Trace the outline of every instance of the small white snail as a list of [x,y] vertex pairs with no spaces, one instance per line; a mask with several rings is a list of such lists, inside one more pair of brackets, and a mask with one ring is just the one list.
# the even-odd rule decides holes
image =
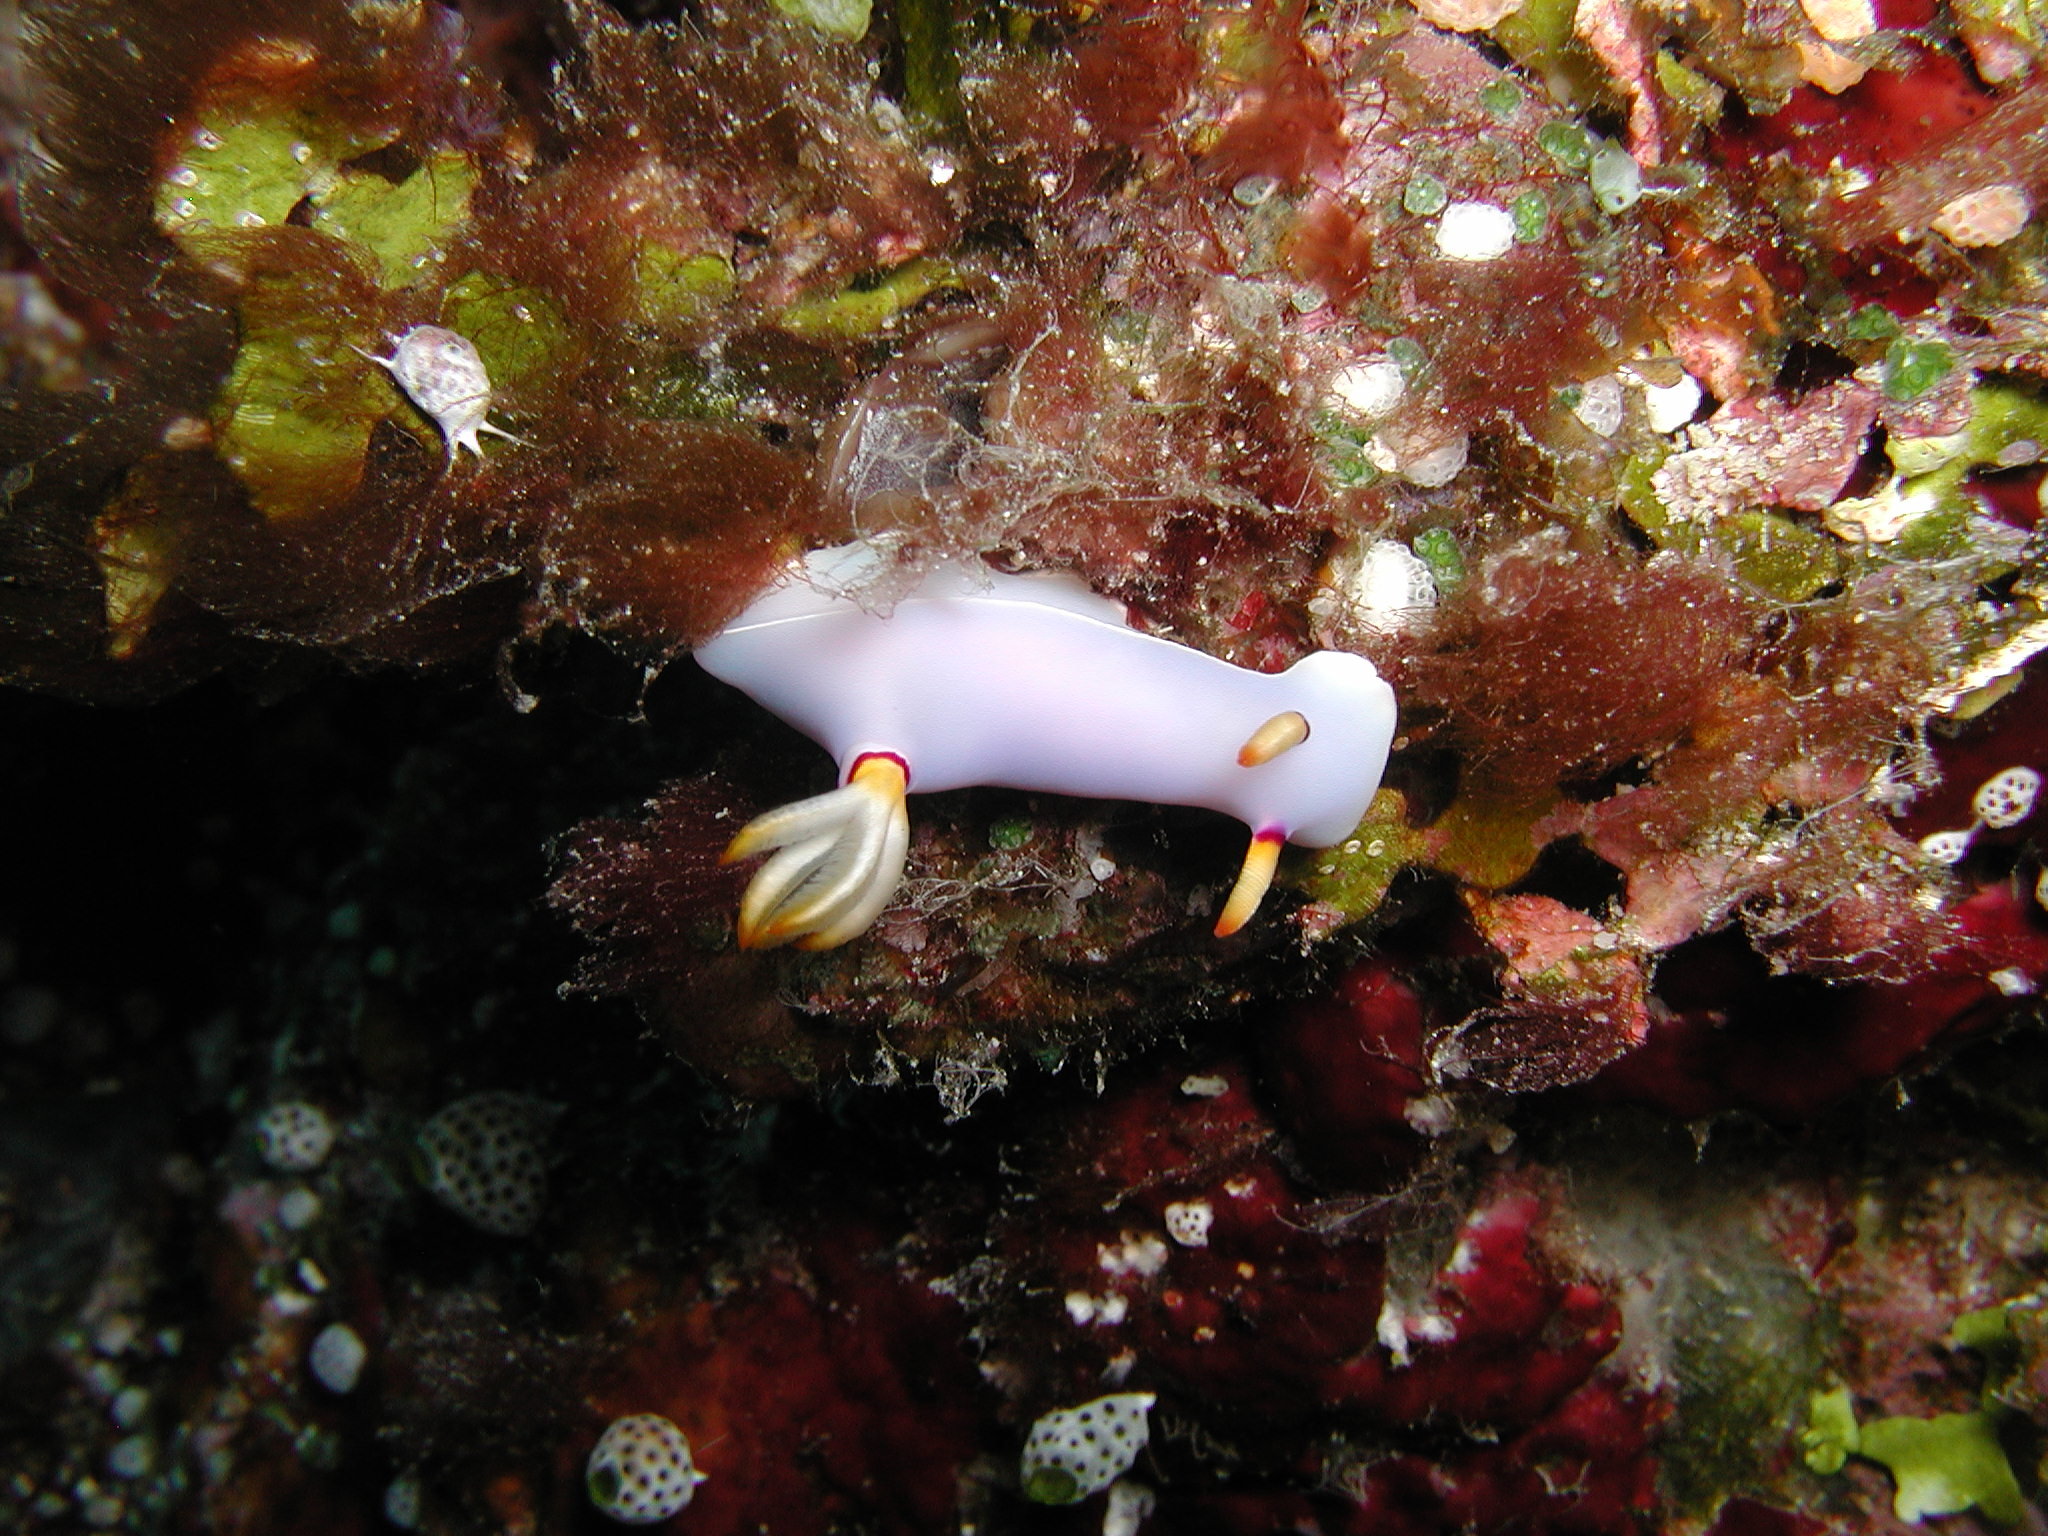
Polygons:
[[398,338],[389,357],[380,357],[356,347],[359,354],[383,367],[415,406],[434,421],[445,439],[447,459],[445,468],[452,468],[458,448],[467,448],[481,459],[479,433],[487,432],[517,444],[524,441],[485,420],[491,401],[491,383],[477,348],[467,337],[441,326],[422,325],[411,328]]

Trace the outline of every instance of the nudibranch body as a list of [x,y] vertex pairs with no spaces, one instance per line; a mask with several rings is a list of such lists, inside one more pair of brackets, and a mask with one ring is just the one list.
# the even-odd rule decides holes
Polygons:
[[1121,606],[1063,575],[1012,576],[953,564],[939,569],[886,613],[865,608],[848,592],[874,558],[861,544],[814,552],[696,654],[702,665],[820,743],[836,758],[843,788],[758,817],[732,843],[729,860],[774,849],[741,903],[741,943],[829,948],[864,931],[896,889],[909,836],[903,794],[979,785],[1204,807],[1234,815],[1253,828],[1252,848],[1216,931],[1231,933],[1248,919],[1266,890],[1283,841],[1328,847],[1349,835],[1365,812],[1384,768],[1396,719],[1392,691],[1362,656],[1320,651],[1279,674],[1259,674],[1128,626]]

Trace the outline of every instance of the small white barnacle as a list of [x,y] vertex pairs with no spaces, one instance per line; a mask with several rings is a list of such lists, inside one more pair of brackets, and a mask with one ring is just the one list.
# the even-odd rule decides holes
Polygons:
[[446,443],[447,467],[452,468],[458,447],[483,457],[478,435],[484,431],[518,444],[524,441],[485,420],[491,404],[491,384],[478,350],[469,339],[446,327],[422,325],[411,328],[398,338],[389,357],[380,357],[356,348],[361,355],[384,368],[415,407],[434,420]]

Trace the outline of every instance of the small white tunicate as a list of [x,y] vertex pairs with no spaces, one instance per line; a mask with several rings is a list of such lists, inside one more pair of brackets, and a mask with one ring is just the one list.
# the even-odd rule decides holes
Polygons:
[[1185,1096],[1205,1099],[1219,1097],[1228,1092],[1229,1082],[1225,1076],[1209,1074],[1191,1074],[1183,1078],[1178,1089]]
[[1162,1240],[1150,1233],[1136,1233],[1126,1231],[1116,1244],[1098,1243],[1098,1265],[1104,1272],[1114,1275],[1135,1275],[1141,1277],[1156,1275],[1164,1268],[1171,1253]]
[[197,185],[200,180],[199,173],[191,167],[180,165],[168,172],[165,178],[168,182],[179,187],[190,188]]
[[1447,484],[1465,467],[1469,454],[1469,438],[1461,433],[1449,442],[1401,463],[1398,473],[1410,483],[1423,489],[1435,489]]
[[651,1524],[668,1519],[688,1505],[704,1475],[696,1470],[687,1436],[671,1421],[657,1414],[637,1414],[614,1420],[599,1439],[586,1464],[586,1489],[594,1507],[612,1519],[625,1524]]
[[1987,828],[2002,829],[2013,827],[2032,813],[2041,787],[2041,775],[2031,767],[2015,766],[1996,773],[1979,786],[1973,798],[1973,809],[1980,822]]
[[422,1127],[417,1142],[425,1185],[439,1201],[483,1231],[502,1236],[520,1236],[531,1231],[540,1219],[546,1200],[548,1143],[561,1107],[524,1094],[488,1090],[465,1097],[443,1108]]
[[332,1323],[315,1336],[307,1359],[312,1373],[324,1388],[338,1395],[346,1395],[357,1385],[367,1358],[367,1348],[359,1334],[346,1323]]
[[1255,173],[1244,177],[1233,185],[1231,193],[1233,200],[1247,208],[1256,208],[1269,201],[1282,187],[1278,177],[1263,173]]
[[303,1172],[317,1168],[325,1161],[335,1143],[335,1131],[331,1120],[318,1106],[302,1101],[287,1101],[270,1106],[259,1118],[255,1126],[259,1153],[265,1163],[278,1171]]
[[1026,1496],[1036,1502],[1057,1505],[1072,1504],[1110,1485],[1131,1467],[1149,1439],[1148,1414],[1156,1399],[1153,1393],[1120,1393],[1047,1413],[1034,1423],[1021,1456],[1020,1479]]
[[58,993],[51,988],[29,985],[10,987],[0,999],[0,1039],[13,1046],[24,1047],[40,1043],[53,1033],[62,1015],[62,1005]]
[[1365,549],[1356,574],[1348,584],[1348,593],[1362,620],[1378,630],[1399,629],[1427,615],[1436,605],[1438,594],[1430,567],[1398,540],[1384,539],[1376,541]]
[[148,1436],[135,1433],[116,1443],[108,1452],[105,1464],[110,1475],[124,1479],[133,1479],[146,1476],[153,1467],[155,1459],[155,1446]]
[[1688,374],[1682,373],[1676,382],[1668,385],[1644,384],[1643,389],[1646,417],[1652,432],[1670,433],[1690,422],[1698,410],[1703,397],[1700,384]]
[[148,1389],[138,1386],[128,1386],[117,1392],[109,1406],[109,1416],[112,1423],[121,1430],[133,1430],[142,1422],[149,1410],[151,1399]]
[[1451,203],[1443,211],[1437,225],[1435,241],[1438,253],[1446,259],[1465,262],[1484,262],[1497,259],[1513,248],[1515,227],[1512,215],[1505,209],[1491,203],[1473,201]]
[[1120,1478],[1110,1486],[1101,1530],[1103,1536],[1135,1536],[1146,1517],[1150,1515],[1156,1504],[1156,1497],[1150,1487]]
[[1445,1095],[1429,1094],[1409,1101],[1403,1108],[1403,1119],[1416,1131],[1433,1138],[1447,1135],[1456,1128],[1458,1121],[1456,1103]]
[[402,1530],[412,1531],[418,1528],[421,1516],[421,1485],[418,1476],[405,1474],[396,1478],[387,1486],[383,1499],[383,1512],[387,1522]]
[[305,1186],[294,1186],[281,1197],[278,1204],[278,1221],[289,1231],[304,1231],[317,1220],[322,1208],[320,1197]]
[[1987,979],[2003,996],[2011,997],[2030,995],[2035,991],[2035,981],[2025,970],[2017,967],[2008,967],[1991,972]]
[[299,1290],[288,1287],[281,1287],[267,1295],[263,1304],[265,1308],[280,1317],[294,1317],[304,1315],[312,1311],[317,1305],[316,1299]]
[[1573,408],[1574,415],[1591,432],[1600,437],[1611,437],[1620,427],[1624,412],[1624,397],[1620,379],[1610,372],[1585,382],[1581,387],[1579,400]]
[[1214,1211],[1209,1202],[1202,1200],[1169,1203],[1164,1212],[1164,1222],[1168,1235],[1177,1243],[1185,1247],[1206,1247],[1209,1242],[1209,1233],[1214,1220]]
[[1950,867],[1960,862],[1967,854],[1973,834],[1970,829],[1935,832],[1922,838],[1918,845],[1923,855],[1934,863]]
[[141,1332],[140,1324],[132,1314],[121,1312],[108,1317],[95,1330],[93,1341],[95,1350],[102,1355],[113,1357],[126,1353],[135,1343]]
[[1606,144],[1595,152],[1587,169],[1588,183],[1598,205],[1610,215],[1624,213],[1642,198],[1641,168],[1627,150],[1618,144]]
[[1327,390],[1333,403],[1347,413],[1368,420],[1378,420],[1392,413],[1406,393],[1406,379],[1398,363],[1381,358],[1348,364],[1331,377]]
[[1112,1293],[1098,1297],[1086,1292],[1069,1292],[1064,1299],[1064,1306],[1070,1321],[1076,1327],[1114,1327],[1124,1322],[1128,1315],[1128,1302],[1123,1295]]

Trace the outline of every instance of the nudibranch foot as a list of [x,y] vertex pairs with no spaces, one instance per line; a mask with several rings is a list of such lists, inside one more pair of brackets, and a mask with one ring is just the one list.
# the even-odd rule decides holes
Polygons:
[[741,948],[768,948],[790,943],[812,951],[836,947],[861,934],[884,909],[900,883],[908,845],[907,772],[901,761],[883,752],[861,756],[842,788],[768,812],[745,826],[725,851],[724,863],[774,851],[743,893],[737,931]]
[[1254,834],[1237,880],[1218,918],[1214,931],[1215,937],[1228,937],[1243,927],[1256,912],[1274,879],[1280,850],[1286,839],[1285,832],[1264,828]]

